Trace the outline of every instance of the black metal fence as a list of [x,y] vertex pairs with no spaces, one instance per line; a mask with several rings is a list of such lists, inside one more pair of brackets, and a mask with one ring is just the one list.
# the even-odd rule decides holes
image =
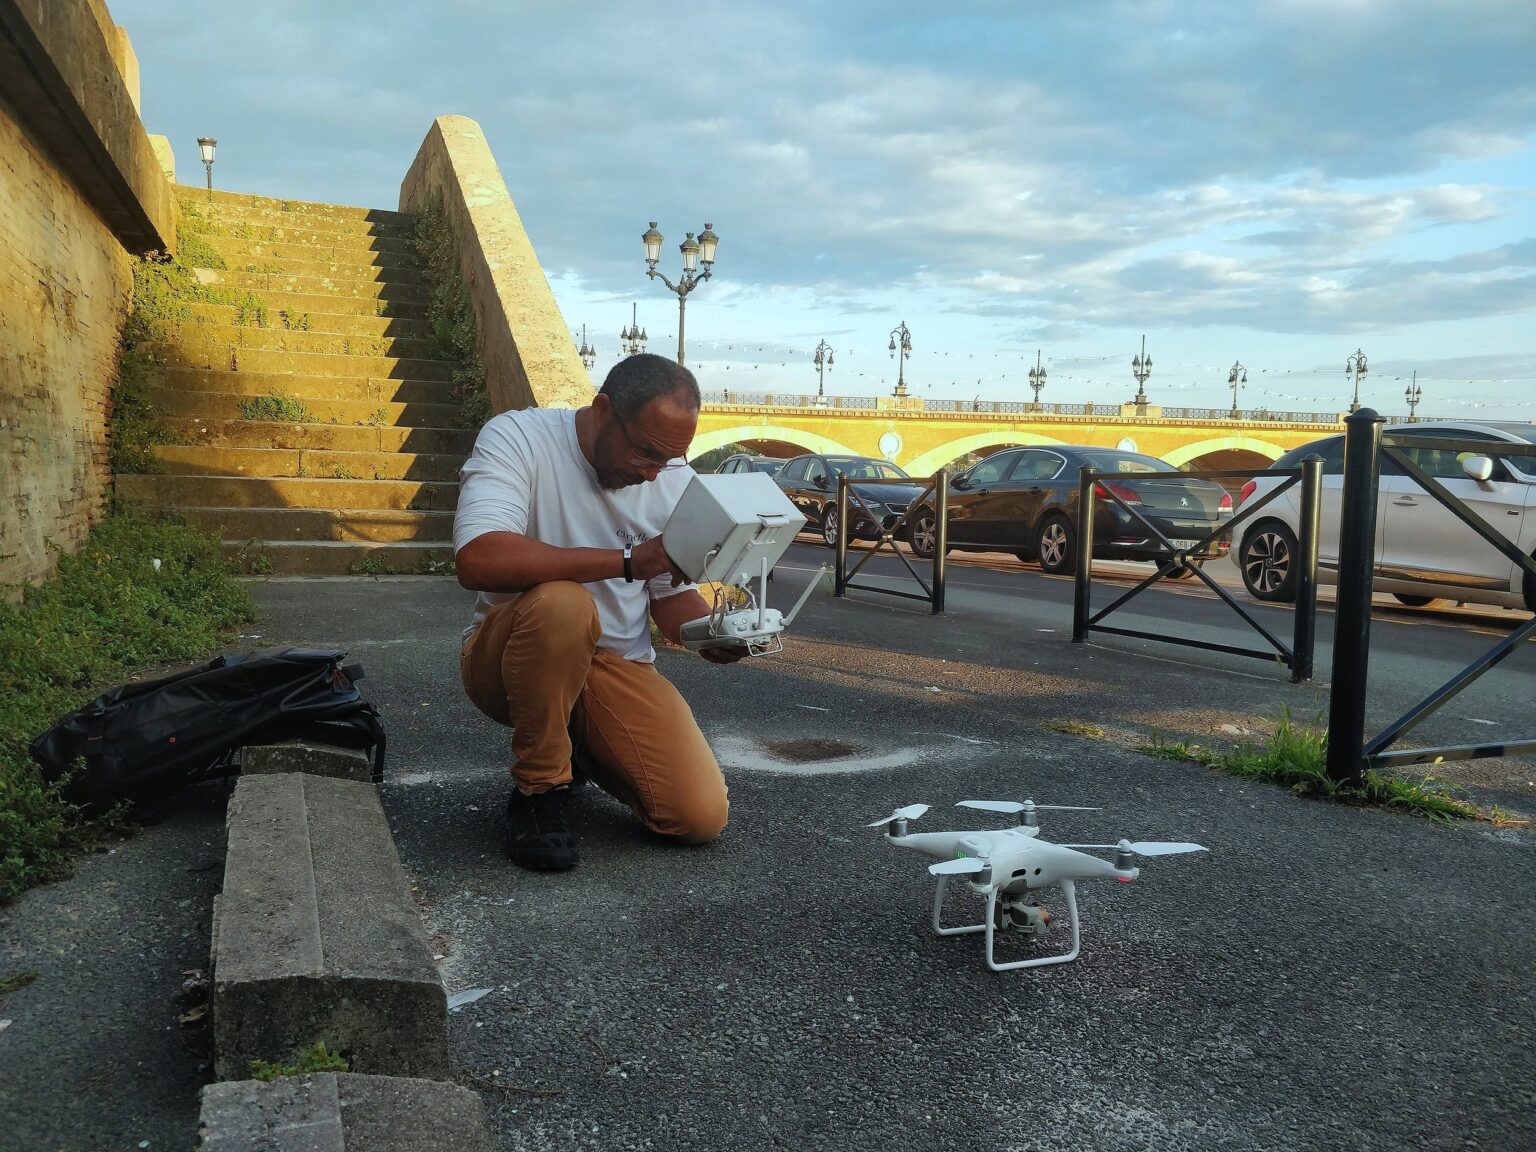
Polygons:
[[[933,475],[903,513],[887,526],[864,502],[857,492],[852,490],[848,476],[839,476],[836,511],[837,519],[835,580],[834,596],[843,597],[849,588],[929,602],[934,615],[943,613],[945,602],[946,554],[948,547],[948,474],[941,471]],[[934,546],[931,580],[926,582],[895,543],[896,534],[904,527],[912,531],[915,516],[930,507],[934,515]],[[870,559],[888,545],[924,591],[922,595],[902,590],[852,583],[853,579]],[[858,505],[866,520],[877,526],[878,535],[873,548],[863,553],[852,571],[847,569],[849,534],[855,517],[850,517],[850,501]],[[909,478],[875,479],[857,478],[858,486],[889,485],[911,485],[915,481]]]
[[[1144,639],[1278,662],[1290,669],[1292,682],[1308,681],[1313,675],[1316,620],[1316,587],[1322,459],[1310,453],[1296,469],[1242,470],[1209,470],[1179,473],[1182,479],[1204,479],[1280,477],[1285,481],[1200,537],[1180,548],[1135,506],[1127,502],[1111,487],[1102,487],[1097,481],[1109,475],[1119,483],[1137,478],[1081,468],[1076,547],[1073,642],[1085,642],[1092,631]],[[1301,511],[1297,544],[1294,625],[1291,645],[1286,645],[1190,559],[1215,542],[1238,526],[1298,483],[1301,488]],[[1106,625],[1100,622],[1161,579],[1187,567],[1271,646],[1266,651]],[[1091,587],[1096,501],[1099,491],[1132,516],[1166,553],[1155,572],[1095,614],[1091,611]]]
[[1536,445],[1446,437],[1395,437],[1382,431],[1386,420],[1372,409],[1362,409],[1347,418],[1340,530],[1339,579],[1328,731],[1327,772],[1331,779],[1358,785],[1369,768],[1499,756],[1536,750],[1536,738],[1483,744],[1388,750],[1398,741],[1536,634],[1535,616],[1428,695],[1374,737],[1365,738],[1365,713],[1369,673],[1371,605],[1376,552],[1375,526],[1381,462],[1388,459],[1480,537],[1513,561],[1529,580],[1536,580],[1536,562],[1458,499],[1402,449],[1434,450],[1490,457],[1536,457]]

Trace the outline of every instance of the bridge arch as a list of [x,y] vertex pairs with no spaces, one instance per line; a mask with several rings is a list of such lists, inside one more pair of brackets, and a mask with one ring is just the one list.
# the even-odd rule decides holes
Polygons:
[[744,440],[779,440],[794,445],[803,445],[803,452],[840,455],[862,455],[842,444],[824,436],[805,430],[764,422],[750,424],[698,433],[688,448],[686,458],[692,460],[714,449]]
[[1000,447],[1065,443],[1059,439],[1026,432],[1000,429],[993,431],[966,436],[929,450],[901,465],[912,476],[929,476],[946,464],[979,448],[995,446]]
[[1202,457],[1222,452],[1246,452],[1256,454],[1271,462],[1283,455],[1287,449],[1264,440],[1242,435],[1232,435],[1212,438],[1184,445],[1167,452],[1161,457],[1168,463],[1178,467]]

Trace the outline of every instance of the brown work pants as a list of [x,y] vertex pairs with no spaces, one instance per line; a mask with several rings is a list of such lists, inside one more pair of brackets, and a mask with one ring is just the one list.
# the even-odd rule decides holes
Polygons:
[[470,700],[488,717],[513,729],[514,779],[523,792],[537,793],[570,781],[573,757],[600,787],[627,804],[653,831],[697,844],[714,839],[726,825],[728,806],[724,777],[685,700],[653,664],[634,662],[597,645],[601,630],[596,607],[584,587],[571,581],[554,581],[531,588],[513,600],[495,606],[465,645],[461,658],[461,677]]

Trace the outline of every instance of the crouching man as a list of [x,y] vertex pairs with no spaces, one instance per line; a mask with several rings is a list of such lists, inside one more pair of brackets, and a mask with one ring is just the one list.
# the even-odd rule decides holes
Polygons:
[[[728,806],[724,777],[685,700],[656,667],[648,623],[675,642],[684,623],[708,613],[710,605],[662,550],[661,531],[694,473],[682,458],[696,431],[701,396],[692,373],[661,356],[642,354],[619,361],[590,405],[578,410],[534,409],[501,413],[485,425],[463,470],[453,539],[460,585],[479,593],[461,651],[461,677],[470,700],[487,716],[513,729],[513,790],[508,803],[508,853],[515,863],[534,870],[568,870],[579,860],[566,812],[574,763],[600,787],[625,803],[656,833],[687,843],[710,842],[726,825]],[[742,651],[713,649],[702,654],[713,663],[734,663]]]

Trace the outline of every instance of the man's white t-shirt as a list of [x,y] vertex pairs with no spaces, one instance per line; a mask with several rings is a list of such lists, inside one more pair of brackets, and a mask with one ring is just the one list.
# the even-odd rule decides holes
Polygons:
[[[605,490],[578,445],[573,409],[529,409],[502,413],[484,424],[469,460],[463,465],[454,530],[455,551],[488,532],[514,532],[553,546],[621,549],[627,543],[634,547],[659,534],[695,472],[687,465],[665,468],[655,480],[617,490]],[[656,658],[649,631],[650,602],[694,588],[693,583],[673,587],[669,573],[645,582],[626,582],[622,577],[585,584],[598,609],[602,632],[599,645],[634,661],[650,664]],[[480,592],[466,639],[479,627],[492,607],[519,595]]]

